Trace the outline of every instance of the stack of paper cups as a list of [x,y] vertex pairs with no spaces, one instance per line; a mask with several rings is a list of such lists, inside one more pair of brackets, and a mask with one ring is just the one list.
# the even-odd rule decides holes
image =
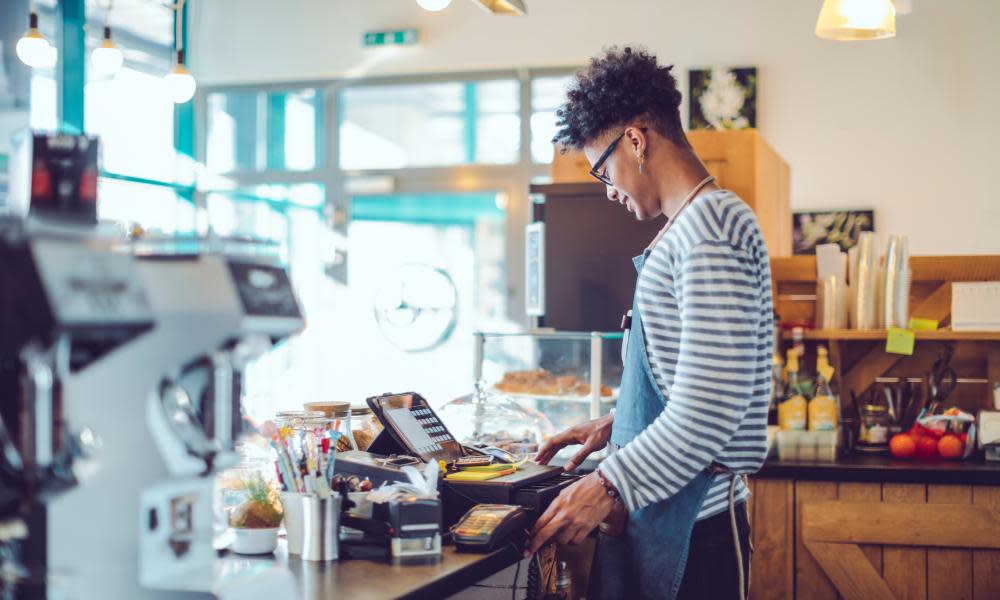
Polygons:
[[851,314],[851,325],[854,329],[863,330],[875,329],[877,320],[875,299],[876,285],[876,274],[873,248],[874,236],[873,232],[862,232],[857,246],[857,261],[854,271],[854,278],[851,284],[853,295]]
[[849,303],[848,288],[843,280],[835,276],[825,277],[818,285],[817,294],[817,327],[821,329],[839,329],[846,328],[848,324]]
[[893,327],[904,328],[908,326],[909,317],[908,313],[911,275],[908,264],[908,245],[906,236],[892,236],[888,244],[884,277],[884,293],[881,303],[882,321],[885,328]]

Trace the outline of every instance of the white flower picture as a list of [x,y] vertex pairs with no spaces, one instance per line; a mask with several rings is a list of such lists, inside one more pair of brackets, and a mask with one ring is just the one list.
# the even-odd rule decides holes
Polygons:
[[689,128],[722,130],[751,128],[756,126],[756,68],[729,68],[715,67],[710,69],[693,70],[689,71]]

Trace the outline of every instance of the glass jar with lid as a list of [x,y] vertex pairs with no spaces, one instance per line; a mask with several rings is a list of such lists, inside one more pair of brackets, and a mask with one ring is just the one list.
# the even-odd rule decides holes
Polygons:
[[340,434],[337,439],[335,447],[338,452],[359,449],[354,441],[352,433],[352,423],[351,406],[349,402],[329,401],[304,403],[304,408],[308,411],[319,411],[329,423],[328,428]]
[[350,408],[350,422],[351,436],[355,449],[363,451],[367,450],[376,436],[380,433],[382,428],[381,424],[375,416],[370,407],[366,405],[352,405]]
[[280,411],[276,413],[275,420],[275,424],[280,428],[286,427],[294,431],[303,431],[307,429],[307,422],[324,418],[324,413],[316,410],[306,410],[304,411]]
[[888,437],[890,421],[886,405],[875,403],[867,403],[861,406],[859,428],[856,449],[862,452],[873,453],[883,453],[888,451]]

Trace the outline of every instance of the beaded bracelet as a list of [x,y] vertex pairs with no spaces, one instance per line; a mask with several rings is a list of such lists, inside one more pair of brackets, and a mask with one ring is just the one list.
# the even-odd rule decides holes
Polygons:
[[620,494],[613,484],[608,480],[600,469],[596,469],[596,473],[600,483],[605,490],[607,495],[614,501],[622,500]]

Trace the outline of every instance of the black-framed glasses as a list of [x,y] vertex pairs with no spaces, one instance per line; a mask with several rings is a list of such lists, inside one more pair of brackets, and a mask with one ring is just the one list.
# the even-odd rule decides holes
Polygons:
[[589,172],[591,176],[608,186],[613,186],[611,180],[605,175],[599,172],[603,165],[614,151],[616,147],[625,134],[624,130],[620,135],[615,138],[600,156],[594,164]]

